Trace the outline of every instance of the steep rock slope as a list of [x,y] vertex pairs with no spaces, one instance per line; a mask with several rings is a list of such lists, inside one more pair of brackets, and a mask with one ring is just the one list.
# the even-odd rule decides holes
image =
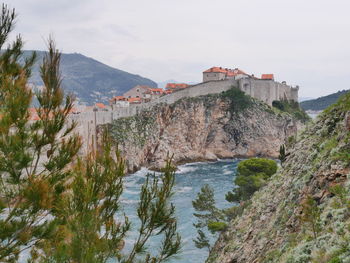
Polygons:
[[[220,263],[247,262],[285,262],[292,263],[315,262],[319,263],[326,262],[333,263],[350,262],[350,201],[349,178],[350,152],[350,95],[346,95],[337,104],[326,110],[312,126],[300,135],[297,143],[288,150],[290,154],[282,169],[272,177],[269,183],[253,196],[251,202],[241,215],[231,221],[229,229],[221,234],[207,261]],[[308,200],[313,200],[313,205],[306,206]]]
[[132,117],[119,119],[113,122],[109,127],[110,132],[128,162],[129,171],[137,170],[142,166],[157,168],[161,166],[167,154],[172,155],[175,163],[180,163],[192,161],[211,160],[222,158],[261,156],[277,157],[280,144],[284,143],[285,139],[297,132],[297,121],[289,115],[275,110],[261,102],[251,99],[252,103],[249,107],[242,111],[237,112],[230,110],[230,99],[219,95],[210,95],[193,98],[184,98],[171,105],[159,105],[149,110]]

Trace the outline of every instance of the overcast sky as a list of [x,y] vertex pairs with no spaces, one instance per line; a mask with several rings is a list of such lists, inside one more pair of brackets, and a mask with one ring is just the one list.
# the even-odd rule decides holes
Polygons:
[[114,67],[150,78],[158,82],[170,79],[186,82],[200,82],[202,78],[202,71],[212,66],[237,67],[256,75],[264,73],[274,73],[277,80],[300,86],[300,96],[315,97],[328,94],[342,89],[350,89],[350,0],[184,0],[4,0],[11,7],[15,7],[18,14],[16,33],[21,33],[26,42],[25,49],[45,49],[45,40],[50,33],[54,35],[59,49],[65,53],[78,52]]

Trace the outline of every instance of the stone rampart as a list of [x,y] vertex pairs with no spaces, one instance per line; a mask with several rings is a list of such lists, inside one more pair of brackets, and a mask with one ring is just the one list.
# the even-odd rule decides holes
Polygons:
[[204,82],[173,93],[156,99],[150,102],[141,104],[132,104],[128,107],[119,107],[112,110],[92,112],[88,112],[77,114],[70,114],[69,120],[78,122],[78,131],[83,138],[86,150],[88,146],[94,144],[95,132],[96,126],[109,123],[118,118],[134,116],[143,110],[152,108],[154,106],[161,103],[171,104],[182,98],[189,97],[195,97],[203,95],[214,94],[229,90],[233,86],[238,87],[247,94],[268,104],[271,105],[274,100],[280,100],[285,99],[298,101],[298,87],[294,88],[283,83],[276,82],[272,80],[263,80],[248,78],[238,80],[230,79]]

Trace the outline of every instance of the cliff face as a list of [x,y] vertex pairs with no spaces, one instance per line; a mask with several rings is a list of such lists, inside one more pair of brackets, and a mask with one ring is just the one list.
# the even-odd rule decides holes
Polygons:
[[265,104],[252,99],[252,104],[244,110],[237,112],[230,110],[231,102],[229,98],[225,98],[220,95],[209,95],[193,98],[185,98],[171,105],[159,105],[148,111],[142,112],[134,117],[117,119],[108,127],[114,140],[117,144],[128,162],[128,169],[132,171],[144,166],[156,169],[161,166],[167,154],[172,155],[175,163],[204,160],[215,160],[219,158],[262,156],[277,157],[280,144],[284,143],[285,139],[296,133],[297,123],[290,115],[278,113]]
[[[251,202],[241,215],[231,221],[229,229],[221,234],[213,249],[207,262],[229,263],[236,262],[287,262],[291,263],[312,262],[320,263],[325,262],[350,262],[350,189],[349,176],[350,154],[350,94],[337,104],[326,110],[313,125],[299,136],[299,140],[292,148],[287,149],[290,154],[282,169],[272,177],[269,183],[253,196]],[[312,205],[306,206],[308,200],[314,200]]]

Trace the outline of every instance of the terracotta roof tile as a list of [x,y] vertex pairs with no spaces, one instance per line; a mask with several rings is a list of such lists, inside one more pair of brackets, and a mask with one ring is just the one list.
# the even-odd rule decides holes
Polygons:
[[213,67],[203,72],[204,73],[223,73],[227,75],[228,76],[235,76],[240,74],[247,75],[249,75],[248,74],[241,70],[237,68],[233,69],[224,68],[220,67]]
[[128,101],[132,103],[132,102],[136,103],[134,102],[141,102],[141,98],[133,97],[132,98],[128,98]]
[[261,79],[266,80],[274,80],[274,74],[262,74]]
[[183,89],[189,87],[189,85],[184,83],[169,83],[166,85],[166,89]]
[[116,96],[112,98],[111,101],[125,101],[128,99],[123,96]]
[[95,106],[99,108],[103,109],[107,108],[105,107],[107,106],[102,103],[95,103]]

